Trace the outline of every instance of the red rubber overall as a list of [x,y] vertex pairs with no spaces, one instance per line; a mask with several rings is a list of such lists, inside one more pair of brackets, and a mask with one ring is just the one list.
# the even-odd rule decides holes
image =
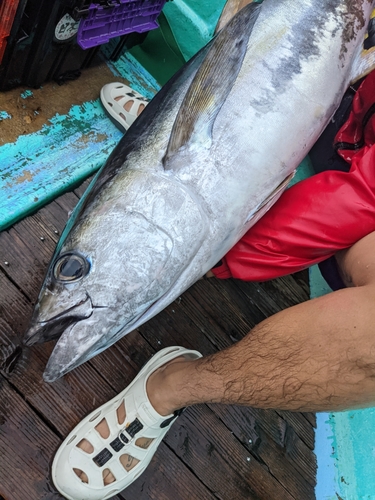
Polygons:
[[351,246],[360,239],[375,230],[375,114],[375,71],[362,82],[354,98],[350,117],[336,135],[335,144],[340,155],[351,164],[350,172],[326,171],[305,180],[288,189],[256,225],[252,227],[236,245],[225,256],[221,265],[212,270],[216,277],[225,279],[231,277],[251,281],[264,281],[299,271],[324,260],[340,250]]

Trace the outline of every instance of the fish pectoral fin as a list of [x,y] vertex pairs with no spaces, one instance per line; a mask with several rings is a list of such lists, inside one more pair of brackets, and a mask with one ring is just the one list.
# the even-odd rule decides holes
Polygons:
[[216,117],[229,94],[236,80],[245,56],[249,39],[254,25],[258,17],[261,5],[255,3],[248,5],[238,13],[216,37],[191,84],[182,103],[172,129],[171,135],[165,156],[163,160],[165,170],[172,168],[168,162],[169,159],[188,144],[203,145],[211,141],[212,129]]
[[367,50],[363,50],[358,58],[354,61],[351,74],[350,83],[352,85],[375,69],[375,47],[372,47]]
[[256,208],[248,217],[246,221],[246,224],[251,221],[254,224],[265,214],[278,199],[288,186],[290,182],[291,182],[295,175],[296,171],[294,171],[289,175],[268,195],[265,200],[260,203]]

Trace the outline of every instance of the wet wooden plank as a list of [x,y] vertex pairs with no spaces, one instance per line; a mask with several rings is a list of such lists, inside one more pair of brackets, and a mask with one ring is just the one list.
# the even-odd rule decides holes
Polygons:
[[[184,499],[189,500],[211,500],[219,498],[202,484],[199,480],[190,470],[185,467],[181,461],[176,461],[176,455],[163,443],[162,443],[145,473],[138,478],[133,484],[120,494],[126,500],[172,500],[176,499],[180,500]],[[236,497],[229,497],[234,500]]]
[[[226,283],[220,284],[213,278],[208,280],[203,280],[197,283],[191,289],[189,295],[193,297],[199,303],[205,314],[209,314],[230,339],[238,339],[245,335],[249,330],[249,325],[244,319],[240,310],[235,302],[226,298],[221,292]],[[217,292],[220,286],[220,293]]]
[[248,450],[253,460],[265,465],[270,474],[281,483],[284,487],[294,498],[307,500],[314,498],[314,490],[315,482],[307,480],[304,469],[289,456],[285,447],[282,447],[276,444],[269,435],[265,433],[260,424],[259,420],[251,418],[251,413],[241,407],[218,405],[210,405],[210,407],[215,414],[219,415],[225,424]]
[[[278,414],[292,426],[294,430],[298,435],[311,450],[315,449],[314,448],[315,435],[314,432],[314,427],[316,427],[316,421],[311,422],[306,419],[305,414],[300,413],[296,412],[284,411],[278,411]],[[308,421],[310,425],[306,425],[306,420]]]
[[[155,351],[167,345],[181,344],[209,354],[242,338],[250,328],[280,307],[278,300],[280,283],[270,288],[259,287],[260,292],[254,292],[254,286],[231,280],[220,282],[214,279],[200,282],[160,314],[101,354],[53,384],[44,384],[41,375],[53,346],[48,344],[23,350],[18,363],[12,363],[12,356],[19,344],[23,323],[18,319],[19,310],[24,318],[31,314],[31,301],[35,300],[46,268],[55,246],[58,236],[54,231],[61,232],[68,214],[79,199],[72,192],[0,236],[0,274],[7,283],[10,299],[4,298],[9,315],[0,324],[0,341],[3,347],[3,357],[0,356],[0,370],[9,359],[9,369],[2,372],[31,407],[43,416],[44,421],[59,438],[67,434],[82,417],[125,387]],[[254,439],[262,437],[256,448],[247,445],[243,438],[250,428],[235,422],[236,409],[225,407],[225,417],[217,405],[212,405],[210,410],[205,406],[189,409],[171,429],[183,428],[184,437],[195,443],[193,454],[186,454],[179,439],[172,438],[160,447],[149,469],[122,496],[128,500],[143,498],[221,498],[225,499],[260,498],[310,498],[311,471],[315,466],[308,449],[313,443],[312,416],[285,414],[249,408],[243,410],[246,420],[254,424]],[[3,255],[8,246],[19,247],[14,263],[23,256],[20,272],[2,264]],[[288,290],[281,301],[283,306],[293,304],[301,291],[291,281],[287,281]],[[251,455],[252,472],[248,477],[242,463],[244,453]],[[230,488],[221,483],[222,479],[217,477],[217,459],[222,476],[229,475]],[[228,464],[226,449],[222,442],[234,453]],[[213,446],[215,450],[213,457],[206,451]],[[238,481],[239,470],[245,477]],[[296,481],[291,484],[294,469]]]
[[13,389],[0,374],[0,469],[1,473],[0,490],[0,495],[9,500],[23,500],[32,498],[53,500],[62,499],[51,484],[49,477],[51,456],[58,447],[61,441]]
[[305,287],[300,286],[291,276],[287,276],[263,283],[253,282],[243,282],[238,280],[236,281],[237,285],[251,301],[255,301],[257,306],[265,315],[267,317],[280,311],[281,310],[303,301],[308,300],[308,293]]
[[[27,297],[30,302],[34,301],[37,297],[46,268],[46,259],[41,258],[37,251],[32,251],[24,239],[15,229],[11,229],[0,234],[0,267],[4,273],[11,279],[13,283],[19,287]],[[43,247],[43,242],[39,240],[38,245]]]
[[222,349],[233,344],[234,339],[221,327],[217,313],[214,311],[207,311],[201,302],[200,298],[203,290],[202,285],[198,282],[189,289],[188,293],[183,294],[175,305],[176,309],[181,308],[185,311],[186,315],[193,321],[199,330],[201,335],[206,336],[211,343],[218,349]]
[[228,303],[232,304],[235,308],[236,315],[239,315],[245,322],[249,330],[266,318],[266,315],[261,311],[257,305],[256,297],[246,295],[238,285],[238,280],[231,279],[225,280],[210,279],[209,282],[211,287],[213,287],[216,291],[224,296],[227,304]]
[[[181,416],[166,437],[166,442],[173,447],[199,478],[205,484],[212,490],[219,499],[247,499],[258,498],[263,500],[276,499],[280,500],[293,498],[287,491],[269,472],[266,467],[262,466],[257,460],[252,459],[248,451],[224,425],[220,422],[212,411],[205,404],[192,407]],[[214,467],[207,468],[207,463],[215,463]]]
[[74,192],[78,198],[81,198],[90,184],[90,183],[94,177],[95,176],[91,176],[87,179],[75,189],[74,188]]
[[313,428],[315,428],[317,427],[317,423],[316,414],[311,412],[302,412],[301,414],[305,417]]
[[58,198],[55,201],[66,213],[67,216],[69,216],[71,212],[78,202],[79,201],[79,197],[74,193],[76,192],[69,192],[65,194],[65,195]]
[[1,292],[0,311],[0,316],[10,327],[14,331],[16,335],[22,335],[28,326],[32,311],[32,307],[31,304],[24,294],[6,277],[4,273],[0,270],[0,288]]
[[21,343],[21,339],[4,319],[0,317],[0,371],[8,372],[13,370],[22,352]]
[[161,313],[157,317],[153,318],[139,328],[143,336],[156,350],[171,345],[176,345],[177,341],[185,347],[199,351],[205,355],[212,354],[218,350],[210,340],[210,335],[207,336],[200,331],[191,319],[187,316],[182,308],[178,308],[178,304],[175,302],[170,305]]

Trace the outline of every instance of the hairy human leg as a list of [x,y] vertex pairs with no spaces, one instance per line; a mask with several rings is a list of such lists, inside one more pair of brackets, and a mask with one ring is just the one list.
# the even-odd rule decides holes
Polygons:
[[251,330],[247,336],[231,347],[214,355],[194,361],[180,361],[163,367],[149,379],[147,389],[151,404],[162,414],[167,414],[178,408],[196,403],[211,402],[248,405],[253,407],[285,409],[299,411],[315,411],[338,410],[370,406],[375,403],[375,251],[375,233],[371,233],[348,250],[341,252],[336,258],[350,287],[287,309],[267,319]]

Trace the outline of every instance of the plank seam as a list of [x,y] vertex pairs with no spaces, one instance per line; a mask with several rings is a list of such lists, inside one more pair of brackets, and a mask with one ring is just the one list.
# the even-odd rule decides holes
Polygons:
[[[299,438],[308,448],[309,450],[314,451],[314,446],[312,449],[311,447],[300,434],[299,435],[295,429],[295,431],[296,433]],[[284,418],[282,413],[280,413],[276,410],[275,410],[276,412],[279,416],[286,424],[290,426],[291,425],[288,421],[288,420]],[[299,414],[303,416],[310,427],[312,427],[311,423],[308,420],[301,412],[298,412]]]
[[15,288],[27,299],[27,301],[33,304],[33,302],[29,296],[26,293],[12,278],[7,272],[5,268],[4,268],[1,264],[0,269],[9,282],[10,281]]
[[197,475],[187,462],[186,462],[176,454],[175,450],[169,445],[168,444],[164,439],[163,441],[164,443],[176,457],[179,461],[183,463],[184,465],[197,479],[214,497],[220,500],[220,497],[216,495],[206,483],[200,478]]
[[254,460],[258,462],[260,465],[265,466],[268,472],[277,482],[285,491],[289,495],[296,500],[301,500],[293,496],[291,492],[286,489],[285,487],[271,471],[269,467],[266,462],[264,462],[262,458],[255,455],[254,454],[251,449],[250,449],[245,445],[242,442],[231,429],[227,425],[221,418],[218,414],[211,409],[209,405],[206,405],[209,409],[222,423],[233,435],[233,436],[246,451],[246,452],[250,454]]
[[62,440],[65,438],[52,423],[36,408],[32,404],[27,398],[7,376],[4,372],[0,371],[0,376],[6,380],[12,389],[38,417],[46,426]]

